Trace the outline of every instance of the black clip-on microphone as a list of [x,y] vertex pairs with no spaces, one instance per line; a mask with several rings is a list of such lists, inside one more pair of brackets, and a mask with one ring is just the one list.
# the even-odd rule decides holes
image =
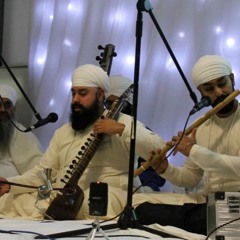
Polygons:
[[22,132],[28,132],[36,128],[44,125],[50,122],[56,122],[58,118],[58,115],[55,113],[51,113],[44,119],[42,119],[40,115],[36,110],[32,104],[21,86],[15,76],[6,62],[3,57],[1,53],[0,54],[0,58],[6,68],[17,86],[20,91],[26,100],[30,107],[33,111],[35,117],[37,118],[38,122],[34,125],[28,128],[24,131]]

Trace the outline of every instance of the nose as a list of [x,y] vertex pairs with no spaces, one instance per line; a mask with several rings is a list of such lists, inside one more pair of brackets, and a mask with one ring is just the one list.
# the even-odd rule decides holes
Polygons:
[[218,97],[223,95],[223,91],[222,88],[221,88],[217,86],[215,86],[215,91],[214,91],[216,96]]
[[78,94],[74,94],[72,97],[72,103],[79,102],[78,99]]

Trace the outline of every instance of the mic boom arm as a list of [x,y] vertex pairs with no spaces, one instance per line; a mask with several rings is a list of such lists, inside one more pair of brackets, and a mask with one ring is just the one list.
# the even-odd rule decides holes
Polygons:
[[58,117],[58,115],[57,114],[52,112],[53,113],[51,113],[44,119],[40,119],[37,123],[30,127],[25,129],[24,132],[28,132],[32,130],[47,124],[47,123],[51,122],[53,123],[57,121]]

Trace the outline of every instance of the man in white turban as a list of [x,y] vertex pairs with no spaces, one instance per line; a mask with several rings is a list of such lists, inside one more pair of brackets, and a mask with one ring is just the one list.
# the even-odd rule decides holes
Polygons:
[[[131,138],[131,117],[119,112],[117,120],[109,119],[105,109],[104,104],[105,98],[109,90],[109,77],[100,67],[90,64],[79,66],[73,73],[71,90],[72,98],[70,122],[65,124],[56,130],[47,150],[38,165],[23,175],[18,177],[9,178],[8,181],[24,184],[38,186],[42,185],[43,181],[38,172],[48,168],[52,169],[52,182],[53,188],[61,188],[66,187],[69,192],[64,191],[56,197],[56,192],[51,192],[56,200],[49,205],[49,199],[39,201],[36,208],[35,203],[38,196],[37,192],[31,189],[22,189],[15,186],[11,186],[11,190],[0,199],[0,213],[5,217],[24,217],[36,219],[50,218],[62,220],[65,219],[96,219],[89,214],[89,188],[91,182],[103,182],[108,184],[108,194],[107,215],[99,218],[108,219],[114,217],[122,212],[126,204],[127,198],[130,142]],[[153,149],[157,150],[165,145],[161,137],[145,128],[143,124],[137,121],[136,140],[136,154],[148,160],[149,152]],[[0,184],[0,193],[3,194],[9,189],[9,184]],[[44,213],[38,209],[43,209],[48,210]],[[138,187],[134,180],[134,188]],[[98,212],[102,209],[94,209]],[[65,199],[60,200],[62,195]],[[81,205],[83,196],[85,197]]]
[[12,121],[16,123],[14,124],[21,129],[25,129],[20,123],[16,122],[15,116],[17,96],[16,90],[12,87],[8,85],[4,84],[0,84],[0,143],[0,176],[9,177],[23,174],[25,172],[29,169],[33,167],[39,160],[42,155],[42,149],[41,145],[38,140],[33,133],[24,133],[16,129],[12,122]]
[[[130,79],[122,75],[114,75],[109,78],[110,82],[110,89],[107,95],[107,97],[105,103],[106,107],[109,109],[114,101],[118,100],[122,95],[133,83]],[[126,103],[122,111],[124,113],[131,115],[132,106],[133,100],[132,102],[133,96],[133,87],[131,91],[129,91],[129,92]]]
[[[191,136],[182,135],[182,131],[172,138],[172,141],[166,144],[173,146],[177,145],[177,150],[187,157],[185,163],[179,167],[174,166],[164,157],[155,159],[152,166],[161,176],[175,185],[182,187],[195,187],[202,179],[204,183],[204,189],[199,192],[195,192],[187,194],[177,194],[175,193],[160,195],[158,200],[158,204],[152,204],[151,199],[147,202],[137,207],[136,212],[142,224],[158,223],[164,225],[171,225],[196,233],[207,234],[207,224],[206,205],[207,197],[215,192],[222,191],[234,192],[240,190],[240,153],[239,149],[240,143],[239,133],[240,125],[240,109],[238,99],[233,99],[227,106],[221,109],[217,114],[212,116],[200,126],[192,132]],[[202,96],[210,97],[213,107],[228,97],[234,90],[234,75],[229,61],[221,56],[215,55],[207,55],[202,57],[197,61],[192,70],[192,75],[193,81],[200,92]],[[182,136],[181,142],[177,144]]]

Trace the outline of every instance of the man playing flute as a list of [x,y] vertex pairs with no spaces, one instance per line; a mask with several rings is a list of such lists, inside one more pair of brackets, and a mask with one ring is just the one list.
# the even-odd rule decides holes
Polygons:
[[[197,128],[192,131],[191,135],[188,136],[179,131],[177,136],[172,137],[172,141],[167,143],[167,145],[176,146],[176,150],[187,156],[185,163],[179,167],[173,166],[165,157],[161,157],[160,152],[153,154],[151,164],[158,174],[175,185],[182,187],[195,187],[203,178],[204,184],[204,189],[200,192],[188,194],[176,194],[172,193],[168,194],[168,200],[160,200],[167,197],[159,194],[159,202],[155,203],[150,200],[140,205],[135,209],[140,222],[144,224],[158,223],[162,225],[169,225],[181,228],[194,233],[206,234],[207,230],[206,211],[206,206],[207,196],[211,193],[219,191],[225,191],[232,192],[240,190],[240,140],[239,136],[240,122],[240,110],[239,103],[235,97],[233,100]],[[197,61],[192,70],[192,78],[195,85],[202,95],[211,98],[211,106],[214,108],[233,92],[235,83],[231,66],[228,60],[219,55],[207,55],[202,57]]]

